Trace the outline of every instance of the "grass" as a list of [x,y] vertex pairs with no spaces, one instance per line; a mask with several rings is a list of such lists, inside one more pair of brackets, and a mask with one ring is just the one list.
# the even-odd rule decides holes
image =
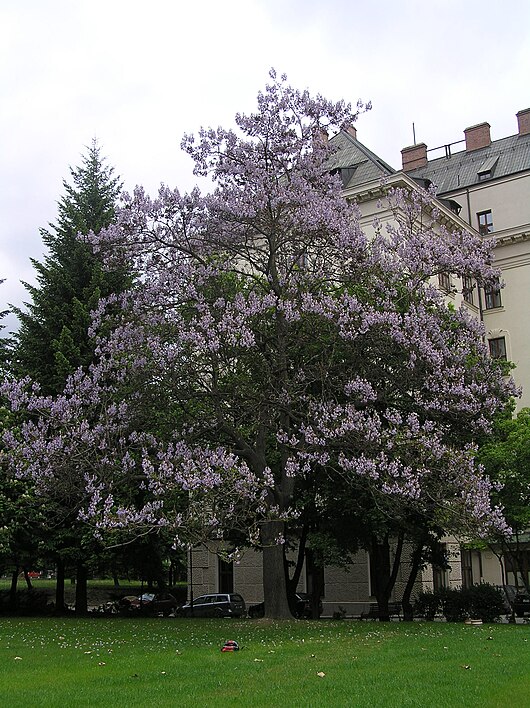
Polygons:
[[[520,707],[530,705],[530,626],[498,625],[471,627],[462,624],[420,623],[302,622],[273,623],[261,620],[99,619],[3,619],[0,625],[0,695],[6,708],[36,704],[48,708],[73,704],[77,706],[197,706],[280,706],[284,707],[339,706],[501,706]],[[235,654],[221,653],[220,649],[226,639],[236,639],[242,649]]]

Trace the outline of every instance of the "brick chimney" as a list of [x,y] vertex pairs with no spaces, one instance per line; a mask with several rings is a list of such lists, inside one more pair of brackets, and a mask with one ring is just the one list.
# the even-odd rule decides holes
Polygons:
[[424,142],[419,144],[407,147],[401,150],[402,158],[402,168],[405,172],[413,170],[427,165],[427,146]]
[[329,139],[329,134],[327,130],[321,126],[317,126],[314,131],[313,136],[313,142],[317,144],[317,142],[323,145],[327,144]]
[[466,145],[466,151],[469,152],[489,146],[491,143],[490,128],[490,124],[486,123],[482,123],[468,128],[464,130]]
[[345,132],[355,139],[357,139],[357,132],[356,128],[353,125],[349,124],[344,127]]
[[521,136],[530,134],[530,108],[519,111],[516,115],[518,122],[518,134]]

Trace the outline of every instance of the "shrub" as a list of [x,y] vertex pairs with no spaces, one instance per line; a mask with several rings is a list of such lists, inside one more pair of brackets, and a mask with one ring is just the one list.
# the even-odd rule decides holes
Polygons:
[[497,588],[487,583],[480,583],[467,588],[443,588],[436,592],[424,592],[419,595],[415,607],[416,614],[424,617],[428,620],[433,620],[436,612],[441,610],[447,622],[461,622],[468,618],[481,619],[485,622],[496,622],[500,616],[506,612],[502,592]]
[[441,600],[438,594],[428,591],[419,593],[414,605],[414,612],[416,616],[424,617],[427,621],[433,621],[436,614],[440,609],[441,605]]
[[465,620],[469,615],[469,602],[466,596],[466,590],[459,588],[442,588],[438,593],[441,600],[442,610],[447,622],[460,622]]
[[502,591],[488,583],[481,583],[472,586],[464,591],[467,597],[469,616],[475,619],[481,619],[486,622],[494,622],[498,620],[501,615],[506,613]]
[[0,591],[0,614],[21,615],[45,615],[50,613],[51,607],[48,602],[48,597],[46,591],[33,589],[29,590],[26,589],[17,591],[16,596],[15,607],[12,607],[9,589]]

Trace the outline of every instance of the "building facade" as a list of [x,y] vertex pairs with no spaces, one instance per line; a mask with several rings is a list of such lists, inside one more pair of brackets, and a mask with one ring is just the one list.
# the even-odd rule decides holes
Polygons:
[[[518,131],[515,135],[492,141],[489,123],[483,123],[464,129],[464,140],[429,150],[424,143],[402,149],[403,171],[414,179],[421,179],[433,184],[437,195],[442,200],[449,199],[460,206],[460,215],[465,222],[486,239],[495,239],[495,263],[502,271],[502,284],[500,288],[486,291],[473,283],[469,284],[468,296],[484,322],[491,355],[514,362],[513,378],[522,389],[522,395],[517,404],[518,409],[530,406],[530,126],[530,108],[516,113]],[[454,150],[464,144],[466,149]]]

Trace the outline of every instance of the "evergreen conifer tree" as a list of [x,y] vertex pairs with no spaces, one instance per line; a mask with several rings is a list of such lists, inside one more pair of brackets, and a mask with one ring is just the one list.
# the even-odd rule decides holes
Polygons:
[[[123,289],[129,283],[125,271],[111,271],[104,269],[100,260],[93,252],[87,238],[90,232],[97,233],[112,223],[122,183],[102,156],[97,141],[93,140],[82,159],[81,166],[70,169],[71,182],[63,181],[65,191],[58,203],[58,219],[40,232],[48,253],[42,262],[32,259],[36,272],[37,285],[24,284],[32,298],[25,310],[13,308],[20,320],[20,328],[14,339],[14,353],[11,364],[12,373],[19,377],[27,376],[39,383],[44,394],[57,394],[62,391],[68,375],[81,366],[86,368],[94,359],[94,345],[88,333],[91,311],[95,309],[100,298]],[[60,612],[64,605],[64,577],[67,567],[76,564],[76,612],[85,613],[87,604],[86,591],[87,564],[94,549],[83,528],[77,526],[77,501],[60,495],[47,503],[48,518],[53,517],[54,533],[48,536],[48,549],[57,563],[56,607]]]
[[90,313],[96,306],[99,298],[123,289],[126,279],[125,273],[105,271],[85,239],[91,231],[97,233],[112,222],[121,185],[119,177],[114,176],[114,170],[106,164],[96,140],[93,140],[79,167],[70,168],[71,182],[63,181],[65,192],[59,202],[57,223],[40,231],[48,252],[42,262],[32,259],[37,275],[37,285],[24,284],[32,298],[26,310],[16,309],[21,325],[16,338],[15,366],[19,375],[27,375],[39,382],[44,393],[54,394],[60,392],[69,373],[81,366],[86,366],[92,360],[93,346],[87,332],[90,321]]

